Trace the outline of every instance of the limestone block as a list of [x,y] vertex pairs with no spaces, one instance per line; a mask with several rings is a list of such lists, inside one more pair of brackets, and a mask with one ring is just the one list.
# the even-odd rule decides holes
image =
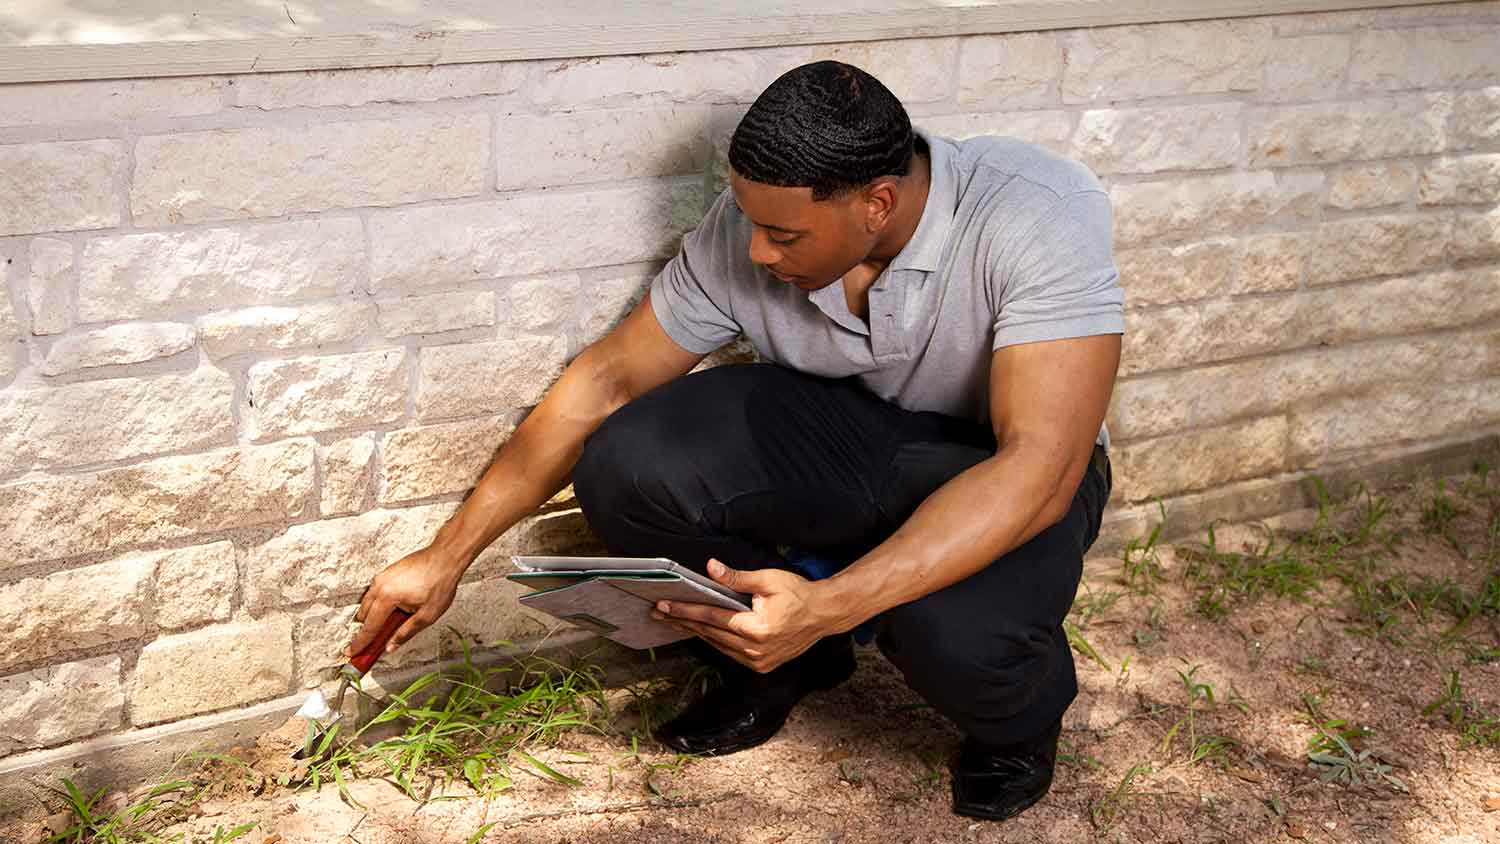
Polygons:
[[1416,168],[1402,161],[1376,161],[1341,168],[1334,174],[1332,183],[1328,187],[1328,205],[1350,211],[1361,208],[1378,208],[1383,205],[1397,205],[1410,199],[1417,186]]
[[1099,100],[1117,101],[1161,96],[1253,90],[1259,87],[1270,38],[1270,25],[1259,20],[1170,23],[1071,30],[1062,36],[1066,60],[1061,91],[1065,103],[1078,103]]
[[181,314],[185,311],[209,311],[236,306],[321,297],[352,291],[365,256],[360,221],[352,218],[329,218],[321,220],[210,229],[167,234],[140,234],[92,239],[85,247],[80,270],[79,318],[85,322]]
[[1260,293],[1293,290],[1300,286],[1305,272],[1306,260],[1312,244],[1310,236],[1305,234],[1268,234],[1242,239],[1237,277],[1230,289],[1235,294]]
[[384,435],[381,447],[383,460],[380,502],[386,505],[448,493],[463,492],[473,487],[515,427],[506,417],[475,420],[394,431]]
[[428,102],[455,99],[509,94],[518,90],[528,76],[529,64],[522,62],[476,62],[426,66],[337,69],[243,74],[235,77],[236,102],[239,106],[265,110],[300,107],[350,107],[378,103]]
[[52,238],[36,238],[31,241],[29,250],[31,274],[24,292],[32,315],[32,333],[37,336],[65,332],[72,323],[72,306],[76,281],[73,245],[68,242]]
[[0,757],[23,750],[60,744],[119,727],[123,714],[125,698],[120,676],[122,663],[118,656],[107,656],[39,668],[35,670],[0,678]]
[[1123,340],[1121,374],[1130,375],[1278,350],[1304,344],[1306,340],[1290,330],[1299,323],[1299,301],[1292,294],[1272,298],[1208,303],[1150,309],[1127,314],[1127,328]]
[[1060,102],[1058,87],[1062,72],[1063,58],[1061,47],[1054,32],[974,36],[961,39],[957,98],[960,103],[998,109],[1013,109],[1054,105]]
[[376,510],[353,516],[291,526],[285,533],[249,550],[244,594],[247,606],[253,610],[280,608],[314,601],[329,602],[339,596],[358,596],[373,576],[402,557],[425,547],[456,507],[453,503],[393,510]]
[[1128,246],[1156,239],[1201,237],[1222,232],[1239,232],[1278,217],[1306,218],[1312,215],[1320,203],[1322,175],[1318,173],[1276,174],[1265,171],[1208,176],[1175,178],[1164,181],[1114,185],[1111,190],[1112,205],[1116,213],[1115,232],[1117,245]]
[[1305,343],[1340,343],[1380,336],[1405,334],[1470,325],[1500,316],[1500,267],[1477,267],[1470,269],[1395,278],[1354,288],[1331,288],[1306,294],[1294,332]]
[[1325,223],[1316,229],[1308,269],[1308,282],[1313,285],[1328,284],[1373,276],[1406,273],[1437,265],[1444,260],[1444,249],[1452,230],[1452,222],[1445,217],[1403,215],[1345,220]]
[[1073,116],[1065,110],[1003,113],[975,113],[919,117],[914,119],[914,124],[936,135],[960,140],[985,135],[1010,137],[1041,146],[1060,155],[1070,155],[1073,129]]
[[476,416],[534,406],[561,373],[565,363],[566,343],[563,337],[524,336],[500,341],[425,348],[420,352],[420,380],[416,398],[417,416],[423,420]]
[[529,88],[532,101],[539,106],[564,108],[584,106],[629,105],[663,103],[751,103],[779,72],[762,66],[764,51],[723,50],[713,51],[614,56],[564,60],[542,64],[535,73]]
[[649,289],[651,278],[643,278],[637,275],[629,275],[621,278],[607,278],[585,283],[584,288],[585,306],[580,318],[580,340],[586,344],[592,344],[616,327],[644,297]]
[[57,375],[88,368],[136,363],[170,356],[192,349],[195,334],[192,326],[179,323],[127,323],[65,336],[52,345],[40,368],[45,375]]
[[237,551],[230,542],[222,541],[198,546],[139,555],[154,564],[156,573],[155,590],[155,618],[157,626],[167,629],[181,629],[229,619],[238,578]]
[[150,582],[154,572],[154,560],[126,559],[21,580],[0,587],[0,606],[7,610],[8,623],[0,631],[0,667],[44,659],[59,653],[135,638],[144,632]]
[[1266,63],[1265,87],[1261,96],[1265,99],[1279,101],[1328,99],[1342,89],[1351,50],[1350,36],[1342,34],[1318,34],[1301,37],[1276,39],[1271,42]]
[[491,140],[487,115],[463,114],[321,124],[293,128],[261,127],[147,136],[137,141],[131,191],[132,218],[139,226],[278,216],[331,209],[404,204],[420,200],[475,196],[483,190]]
[[1465,91],[1457,95],[1451,123],[1451,146],[1456,149],[1465,149],[1500,140],[1500,85],[1475,91]]
[[0,195],[7,199],[0,207],[0,236],[110,228],[120,224],[121,218],[116,182],[126,165],[126,152],[122,142],[113,140],[94,140],[0,145]]
[[1200,170],[1231,166],[1239,161],[1241,108],[1238,104],[1210,104],[1167,108],[1107,109],[1084,111],[1072,140],[1076,157],[1098,173],[1149,173],[1167,170]]
[[446,629],[435,631],[443,635],[441,650],[446,657],[462,653],[457,640],[460,635],[472,645],[490,647],[503,642],[519,642],[562,626],[551,616],[527,609],[517,599],[533,590],[519,584],[500,578],[465,583],[460,586],[453,605],[444,619],[445,625],[457,631],[458,636]]
[[279,615],[256,621],[222,625],[158,639],[146,645],[130,678],[128,695],[132,723],[140,727],[284,695],[291,691],[292,619]]
[[422,296],[380,299],[377,303],[380,329],[386,337],[397,337],[415,334],[429,334],[495,325],[495,293],[488,291],[437,294]]
[[1211,241],[1180,246],[1158,247],[1120,250],[1115,257],[1128,307],[1136,307],[1174,303],[1220,295],[1229,288],[1234,268],[1234,247],[1229,241]]
[[708,106],[678,106],[658,109],[628,109],[531,115],[509,114],[499,117],[496,136],[497,184],[500,191],[701,172],[709,159]]
[[1429,163],[1423,172],[1418,189],[1418,202],[1423,205],[1462,204],[1487,204],[1500,201],[1500,154],[1440,159]]
[[517,332],[537,332],[565,325],[573,314],[579,297],[580,279],[576,273],[567,273],[556,276],[523,280],[512,285],[507,296],[507,322]]
[[205,315],[198,320],[198,338],[211,358],[218,359],[246,353],[289,350],[350,342],[364,333],[374,318],[375,308],[367,302],[343,300],[339,301],[293,306],[260,306]]
[[1122,380],[1116,386],[1109,430],[1119,440],[1153,437],[1182,430],[1217,425],[1270,412],[1280,412],[1297,403],[1358,393],[1382,384],[1403,380],[1450,381],[1500,375],[1500,329],[1482,329],[1432,338],[1420,337],[1339,347],[1310,348],[1264,358]]
[[374,447],[373,438],[361,436],[344,439],[320,449],[321,480],[320,513],[324,517],[355,512],[363,508],[371,488],[370,477]]
[[437,207],[372,212],[370,220],[372,247],[372,285],[376,290],[407,289],[468,283],[481,279],[638,262],[668,257],[678,250],[682,234],[697,225],[705,211],[701,178],[660,181],[571,193],[512,194],[492,201]]
[[207,367],[189,373],[139,379],[129,378],[85,382],[49,388],[12,391],[0,405],[0,464],[10,467],[31,466],[52,468],[101,462],[227,444],[233,441],[232,382],[225,373]]
[[1457,384],[1408,382],[1382,385],[1367,395],[1334,401],[1311,402],[1292,413],[1290,441],[1293,456],[1299,466],[1316,465],[1319,457],[1327,453],[1409,441],[1431,440],[1470,432],[1493,426],[1500,418],[1500,379],[1491,378]]
[[0,88],[0,126],[40,126],[74,122],[111,123],[153,118],[180,117],[212,114],[222,110],[226,81],[223,77],[197,76],[23,83],[7,84]]
[[260,362],[249,369],[246,394],[253,412],[247,426],[252,438],[265,439],[366,425],[378,425],[394,421],[404,415],[407,380],[404,348],[389,349],[327,357]]
[[1500,25],[1470,25],[1368,30],[1358,34],[1350,67],[1350,84],[1353,89],[1390,90],[1447,87],[1475,87],[1500,80]]
[[184,457],[175,457],[89,474],[52,476],[0,485],[0,546],[0,568],[167,541],[199,533],[284,521],[303,514],[313,482],[313,446],[307,441],[291,441],[260,447],[216,451]]
[[1431,154],[1442,151],[1447,144],[1447,124],[1454,102],[1452,93],[1395,95],[1363,101],[1283,106],[1253,109],[1250,113],[1247,138],[1251,165],[1277,165],[1306,164]]
[[[22,348],[20,344],[21,330],[10,300],[10,295],[5,285],[5,274],[3,256],[0,256],[0,379],[6,379],[15,372],[18,366],[17,359]],[[8,468],[0,467],[0,475],[9,473]]]
[[1132,503],[1211,488],[1218,485],[1277,472],[1287,465],[1288,422],[1286,416],[1275,416],[1221,427],[1122,444],[1111,451],[1120,501]]
[[1459,260],[1486,260],[1500,258],[1500,209],[1486,214],[1459,215],[1454,222],[1453,240],[1450,249],[1452,256]]

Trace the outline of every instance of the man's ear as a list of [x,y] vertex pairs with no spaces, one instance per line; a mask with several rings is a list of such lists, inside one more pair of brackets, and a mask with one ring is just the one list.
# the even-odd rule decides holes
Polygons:
[[864,207],[866,228],[872,234],[881,231],[894,213],[898,195],[896,178],[882,177],[872,182],[863,189],[862,203]]

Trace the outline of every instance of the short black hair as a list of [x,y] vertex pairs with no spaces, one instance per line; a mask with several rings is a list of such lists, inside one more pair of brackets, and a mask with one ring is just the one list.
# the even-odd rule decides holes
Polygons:
[[781,75],[754,102],[736,128],[729,149],[729,165],[744,179],[773,186],[812,188],[813,199],[820,201],[863,186],[880,176],[907,175],[915,152],[926,152],[926,143],[914,133],[908,114],[896,96],[873,76],[856,66],[827,60],[799,66]]

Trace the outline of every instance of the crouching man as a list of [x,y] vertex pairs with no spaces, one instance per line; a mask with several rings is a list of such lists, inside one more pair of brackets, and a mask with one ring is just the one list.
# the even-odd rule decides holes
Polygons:
[[[658,605],[658,613],[700,638],[705,657],[716,660],[726,681],[661,728],[658,738],[677,751],[713,755],[751,748],[773,737],[805,694],[845,682],[854,669],[851,638],[872,636],[914,689],[967,737],[952,761],[954,812],[979,818],[1006,819],[1042,798],[1050,786],[1062,717],[1078,690],[1063,624],[1111,487],[1104,418],[1118,364],[1123,322],[1107,195],[1086,168],[1019,141],[988,137],[956,142],[914,130],[901,103],[874,77],[850,65],[821,61],[786,72],[759,97],[739,124],[730,146],[731,183],[624,323],[577,358],[501,451],[473,493],[427,548],[403,558],[374,579],[359,610],[358,651],[396,606],[416,613],[394,637],[397,644],[434,622],[451,604],[461,574],[487,545],[571,480],[590,525],[616,555],[671,557],[755,598],[749,613],[692,604]],[[765,362],[687,374],[704,356],[743,333]]]

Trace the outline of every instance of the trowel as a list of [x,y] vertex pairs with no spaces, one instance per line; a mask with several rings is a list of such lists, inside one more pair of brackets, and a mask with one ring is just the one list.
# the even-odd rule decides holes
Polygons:
[[295,715],[307,719],[307,733],[302,747],[292,755],[296,759],[307,759],[312,757],[326,736],[343,718],[343,703],[349,688],[359,683],[383,654],[387,643],[396,631],[413,614],[400,609],[393,609],[373,641],[341,667],[338,672],[340,680],[331,707],[320,690],[315,688]]

